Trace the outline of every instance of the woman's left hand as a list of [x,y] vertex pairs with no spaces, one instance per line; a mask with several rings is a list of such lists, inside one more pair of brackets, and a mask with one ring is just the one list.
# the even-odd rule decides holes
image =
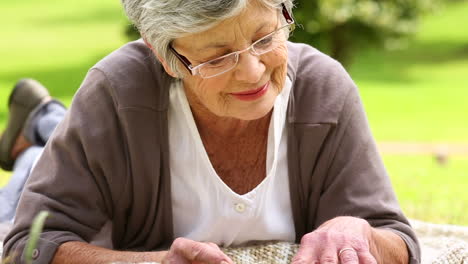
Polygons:
[[322,263],[363,264],[377,264],[376,260],[370,251],[372,232],[372,228],[367,221],[359,218],[351,217],[337,217],[326,222],[314,231],[303,236],[301,240],[301,244],[297,253],[292,262],[293,264],[312,263]]

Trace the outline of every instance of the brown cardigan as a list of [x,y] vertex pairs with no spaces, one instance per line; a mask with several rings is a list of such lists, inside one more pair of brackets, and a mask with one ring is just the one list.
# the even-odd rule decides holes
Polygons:
[[[168,129],[167,118],[169,77],[141,40],[126,45],[105,58],[92,68],[75,96],[68,114],[55,131],[27,184],[20,202],[14,226],[5,241],[5,254],[19,253],[15,263],[23,263],[22,254],[32,219],[41,210],[49,210],[53,216],[47,220],[38,248],[38,256],[33,263],[49,263],[60,244],[69,241],[94,241],[98,235],[107,240],[106,246],[118,250],[148,251],[168,248],[173,240],[168,145]],[[356,86],[339,63],[307,45],[288,43],[288,74],[293,83],[287,115],[289,179],[293,214],[297,241],[306,233],[312,231],[325,221],[338,216],[346,215],[364,218],[373,226],[392,230],[402,237],[407,244],[411,263],[419,263],[420,255],[418,242],[399,206],[369,128]],[[105,225],[112,232],[100,232]]]

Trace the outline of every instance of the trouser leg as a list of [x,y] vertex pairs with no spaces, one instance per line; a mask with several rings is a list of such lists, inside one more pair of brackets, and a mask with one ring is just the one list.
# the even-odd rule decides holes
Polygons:
[[64,117],[66,110],[64,106],[59,102],[54,100],[33,111],[28,118],[24,128],[24,135],[33,145],[21,153],[16,160],[13,169],[13,173],[9,182],[3,189],[0,189],[0,222],[11,221],[14,217],[16,209],[21,193],[33,167],[42,152],[44,146],[49,139],[56,127]]
[[11,177],[8,183],[4,188],[0,189],[0,202],[1,206],[0,213],[0,222],[12,221],[13,220],[18,202],[25,183],[29,176],[31,169],[33,165],[36,160],[40,155],[42,153],[43,147],[39,146],[32,146],[27,149],[20,154],[16,160],[13,168],[13,172]]
[[54,130],[58,124],[62,120],[66,113],[66,109],[60,102],[53,100],[40,108],[31,113],[25,125],[24,134],[29,141],[36,145],[44,145],[48,141]]

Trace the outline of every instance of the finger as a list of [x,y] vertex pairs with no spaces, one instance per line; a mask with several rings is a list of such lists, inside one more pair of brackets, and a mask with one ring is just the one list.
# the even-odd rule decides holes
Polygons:
[[303,242],[296,254],[293,258],[291,264],[304,264],[315,263],[319,263],[314,253],[315,251],[314,247],[310,245],[305,245]]
[[207,245],[215,249],[219,249],[220,250],[219,246],[217,244],[210,242],[206,242]]
[[358,254],[355,249],[349,248],[345,248],[341,250],[340,251],[338,255],[341,264],[356,264],[360,263],[359,260]]
[[293,258],[291,264],[300,264],[319,263],[316,258],[314,258],[313,250],[306,249],[302,250],[299,249],[295,256]]
[[[219,249],[220,250],[219,246],[217,244],[210,242],[205,242],[205,244],[215,249]],[[196,261],[194,261],[190,264],[204,264],[204,263]]]
[[297,255],[296,254],[292,260],[291,264],[316,264],[321,263],[317,260],[312,260],[312,258],[310,257],[305,257]]
[[174,254],[174,252],[169,251],[165,258],[162,260],[161,264],[169,264],[173,263],[182,264],[193,264],[193,262],[189,261],[182,256],[180,255]]
[[332,247],[324,248],[320,255],[319,258],[321,264],[337,264],[338,262],[338,257],[336,252],[337,252],[336,248]]
[[172,248],[176,254],[191,262],[201,262],[207,264],[214,264],[233,263],[231,259],[222,252],[219,248],[215,248],[205,243],[198,242],[183,238],[179,238],[174,241]]
[[363,252],[358,254],[359,259],[359,263],[368,264],[377,264],[377,262],[375,258],[373,256],[368,250],[367,252]]

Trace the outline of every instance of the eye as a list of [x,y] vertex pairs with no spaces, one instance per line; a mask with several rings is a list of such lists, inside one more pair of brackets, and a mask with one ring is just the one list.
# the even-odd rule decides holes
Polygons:
[[219,58],[206,62],[206,65],[211,67],[215,67],[222,66],[227,60],[227,58],[225,57],[221,57],[223,58]]
[[270,36],[267,36],[257,42],[256,45],[261,46],[266,46],[270,45],[273,41],[273,35],[268,35]]

